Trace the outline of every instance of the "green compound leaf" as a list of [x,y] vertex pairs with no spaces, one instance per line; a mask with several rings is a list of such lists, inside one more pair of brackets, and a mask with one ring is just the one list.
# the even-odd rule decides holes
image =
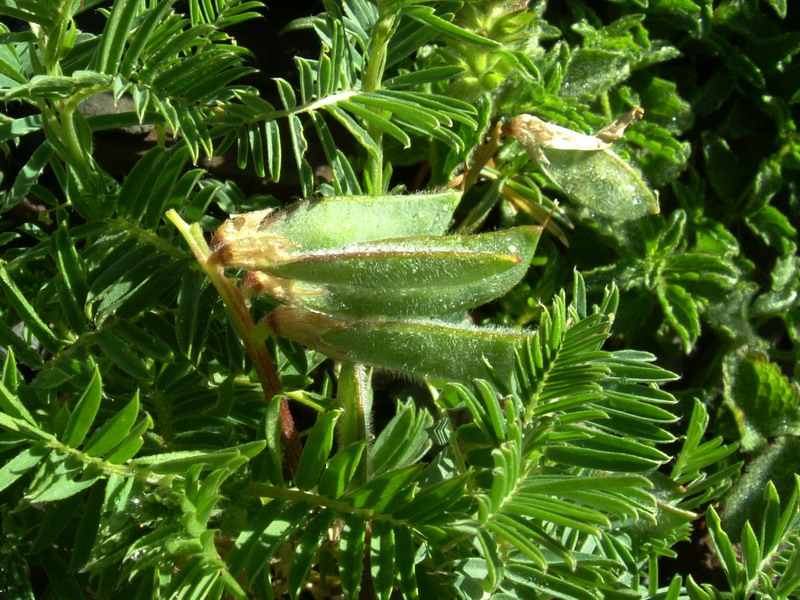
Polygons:
[[366,521],[362,515],[351,515],[346,518],[342,532],[339,550],[339,571],[342,587],[346,598],[357,598],[360,587],[364,564]]
[[313,562],[319,548],[325,538],[324,533],[331,525],[337,513],[331,509],[323,509],[315,515],[307,525],[292,558],[288,579],[289,595],[294,599],[298,597],[301,587],[305,585]]
[[20,319],[41,344],[50,352],[55,353],[60,349],[61,343],[50,328],[42,319],[8,273],[3,262],[0,262],[0,289],[4,294],[9,305],[17,314]]
[[735,266],[729,261],[721,257],[695,252],[689,252],[670,256],[665,260],[662,272],[663,278],[670,283],[677,284],[695,295],[707,298],[713,301],[720,301],[725,299],[728,292],[739,280],[739,274]]
[[470,474],[465,474],[454,478],[444,480],[428,487],[419,492],[411,502],[393,514],[394,518],[415,523],[424,523],[431,520],[441,519],[448,509],[455,503],[462,499],[464,495],[464,489]]
[[104,424],[101,428],[96,431],[85,445],[84,452],[89,456],[93,457],[100,456],[113,449],[130,431],[134,423],[139,411],[139,398],[137,393],[126,406]]
[[0,429],[4,429],[19,434],[24,437],[32,439],[42,439],[51,441],[55,440],[52,435],[40,429],[36,426],[30,424],[23,420],[12,417],[0,411]]
[[398,468],[414,464],[431,448],[431,441],[428,429],[433,424],[433,420],[429,413],[418,408],[410,399],[408,402],[399,406],[396,414],[381,432],[369,450],[369,463],[372,476],[376,476]]
[[277,334],[302,343],[331,357],[424,377],[467,382],[474,378],[485,376],[487,360],[501,377],[509,377],[514,367],[516,349],[534,334],[498,328],[480,328],[467,324],[455,324],[434,320],[369,319],[347,320],[292,307],[282,307],[273,311],[267,318],[272,330]]
[[0,492],[12,484],[29,470],[38,464],[50,451],[44,442],[39,442],[22,451],[13,458],[4,464],[0,470]]
[[178,305],[178,311],[175,332],[179,349],[186,357],[196,357],[202,349],[206,340],[210,323],[210,316],[213,305],[217,299],[214,288],[207,282],[203,274],[189,270],[182,276]]
[[196,465],[202,465],[204,469],[227,466],[231,464],[237,464],[241,457],[248,459],[253,457],[264,449],[265,442],[260,440],[209,452],[201,451],[182,451],[165,453],[146,456],[138,459],[133,464],[137,467],[142,467],[153,472],[165,474],[178,473],[184,474],[186,470]]
[[86,280],[85,271],[73,242],[70,238],[66,228],[62,225],[55,233],[51,239],[51,246],[59,267],[59,276],[56,281],[60,300],[66,317],[75,331],[82,332],[86,329],[86,319],[83,310],[88,291]]
[[452,65],[450,66],[434,67],[415,71],[398,75],[383,81],[384,88],[396,88],[407,87],[449,79],[462,73],[463,67]]
[[[340,101],[339,106],[356,116],[360,117],[363,122],[381,130],[387,134],[393,137],[405,148],[410,147],[411,141],[410,137],[402,129],[389,119],[372,110],[361,104],[350,101]],[[438,123],[428,121],[428,127],[437,127]],[[366,139],[361,144],[369,143]],[[362,97],[362,101],[368,99]],[[369,104],[368,101],[363,104]],[[355,136],[357,132],[353,132]]]
[[700,334],[701,327],[698,310],[694,299],[683,287],[673,284],[661,286],[658,295],[666,318],[679,335],[683,341],[685,352],[690,352]]
[[342,495],[355,474],[361,458],[366,442],[362,440],[353,443],[343,450],[337,453],[329,462],[327,467],[321,476],[318,485],[318,492],[324,496],[335,499]]
[[722,530],[720,519],[714,508],[710,506],[706,514],[709,533],[723,570],[732,586],[736,586],[736,580],[743,568],[741,564],[737,561],[736,552],[726,531]]
[[405,504],[411,498],[411,491],[414,487],[423,465],[416,464],[390,471],[374,478],[361,487],[345,495],[344,499],[355,508],[367,508],[376,512],[381,512]]
[[796,436],[800,433],[800,388],[783,374],[779,365],[769,361],[767,356],[756,353],[741,357],[733,356],[728,358],[723,365],[723,378],[726,403],[735,415],[745,447],[763,444],[770,438],[787,435]]
[[21,167],[12,186],[3,202],[3,212],[18,204],[29,194],[34,185],[38,182],[40,177],[48,162],[52,157],[54,150],[53,145],[49,142],[44,142],[35,150],[24,166]]
[[82,443],[92,424],[98,410],[102,395],[102,385],[99,371],[96,368],[91,380],[78,401],[68,423],[63,438],[64,445],[74,448],[78,447]]
[[432,27],[447,35],[455,37],[457,39],[474,44],[496,48],[500,46],[498,42],[490,38],[479,35],[456,25],[436,15],[433,7],[413,5],[404,7],[403,14],[407,15],[413,19],[419,22]]
[[597,600],[598,596],[590,589],[575,583],[561,574],[554,574],[548,571],[547,573],[535,567],[522,564],[514,564],[507,569],[508,578],[516,597],[554,597],[566,600]]
[[15,391],[8,389],[5,384],[0,383],[0,410],[0,414],[5,413],[6,416],[26,422],[31,425],[36,425],[34,418],[17,396]]
[[78,495],[75,495],[70,498],[60,502],[52,503],[45,507],[41,516],[37,535],[31,546],[31,553],[38,553],[47,548],[51,547],[69,523],[76,519],[80,507],[84,498]]
[[395,573],[395,537],[393,525],[385,521],[373,521],[372,525],[371,548],[371,563],[373,584],[380,600],[389,600],[392,590]]
[[603,450],[584,447],[562,446],[551,446],[544,451],[547,458],[555,462],[590,469],[618,472],[648,472],[657,468],[664,461],[640,455],[627,454],[623,449]]
[[129,344],[108,330],[102,330],[97,332],[96,337],[97,342],[104,355],[112,361],[121,369],[130,375],[142,381],[147,381],[150,376],[147,364],[139,354],[131,349]]
[[123,439],[114,447],[110,453],[105,456],[106,461],[113,464],[121,464],[135,456],[144,443],[142,436],[149,429],[153,427],[153,420],[149,415],[139,421]]
[[[21,375],[17,367],[14,352],[10,349],[6,349],[6,354],[2,369],[2,373],[0,376],[0,384],[5,391],[10,394],[14,394],[17,393]],[[0,393],[0,402],[2,402],[3,393]]]
[[418,583],[415,570],[415,550],[411,531],[407,526],[395,527],[396,569],[399,581],[399,586],[404,598],[411,600],[416,600],[419,596]]
[[95,55],[93,68],[102,73],[114,74],[118,72],[128,35],[139,10],[139,6],[137,2],[125,0],[115,3]]
[[71,497],[94,484],[99,477],[99,473],[90,473],[84,464],[76,457],[72,455],[65,456],[51,453],[42,462],[26,495],[27,499],[31,502],[51,502]]
[[324,467],[333,444],[334,426],[342,411],[334,410],[320,416],[310,432],[297,466],[295,482],[300,489],[307,490],[312,488],[317,482]]
[[79,571],[87,562],[98,537],[100,521],[103,514],[103,506],[107,489],[111,486],[105,483],[94,486],[86,496],[80,499],[83,506],[83,513],[79,520],[75,534],[74,548],[70,561],[70,571]]

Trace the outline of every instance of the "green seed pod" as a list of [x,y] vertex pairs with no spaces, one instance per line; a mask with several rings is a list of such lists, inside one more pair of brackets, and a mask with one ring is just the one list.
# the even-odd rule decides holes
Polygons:
[[249,279],[251,290],[268,293],[287,303],[333,314],[356,315],[392,315],[403,316],[443,314],[478,306],[504,294],[520,281],[528,269],[541,233],[542,227],[519,227],[506,230],[476,235],[403,238],[354,244],[337,249],[293,254],[282,262],[260,263],[252,267],[267,273],[266,277],[253,277]]
[[564,191],[573,201],[609,218],[617,220],[630,220],[659,212],[658,199],[643,178],[640,172],[609,149],[612,142],[620,138],[628,125],[643,116],[644,112],[639,106],[593,135],[588,135],[546,122],[532,115],[519,115],[509,120],[503,127],[504,133],[519,141],[549,179]]
[[658,200],[653,192],[645,182],[640,172],[608,148],[592,152],[569,150],[544,149],[544,154],[549,161],[549,165],[541,165],[542,170],[555,183],[575,202],[588,208],[597,213],[616,220],[630,220],[640,218],[649,214],[659,214]]
[[293,307],[279,307],[267,316],[268,324],[277,335],[297,341],[332,358],[354,362],[429,379],[466,382],[486,376],[485,360],[489,362],[501,377],[510,377],[515,363],[515,350],[534,334],[498,328],[481,328],[466,324],[455,324],[430,319],[367,319],[349,320]]
[[292,249],[315,250],[335,248],[354,243],[380,239],[443,234],[447,229],[461,194],[452,191],[425,194],[382,196],[345,196],[298,202],[280,211],[270,209],[234,215],[219,228],[212,241],[213,259],[226,266],[256,270],[254,264],[264,260],[265,255],[279,259],[282,253]]

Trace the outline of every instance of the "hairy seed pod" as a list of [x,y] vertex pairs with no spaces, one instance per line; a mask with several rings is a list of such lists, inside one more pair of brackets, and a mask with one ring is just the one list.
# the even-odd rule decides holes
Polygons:
[[520,142],[547,177],[562,190],[573,201],[611,219],[620,220],[629,220],[660,212],[657,197],[644,180],[640,172],[613,152],[610,148],[612,142],[619,138],[630,123],[643,116],[643,111],[639,106],[593,135],[588,135],[546,122],[532,115],[519,115],[509,120],[503,127],[504,133]]
[[616,220],[631,220],[660,212],[657,197],[645,182],[640,172],[609,149],[593,152],[587,152],[564,150],[544,150],[550,163],[541,169],[576,203],[585,206],[594,212]]
[[427,194],[376,196],[345,196],[298,202],[282,210],[269,209],[234,215],[217,230],[212,241],[212,259],[225,266],[253,270],[265,260],[278,260],[290,249],[319,250],[339,247],[349,244],[379,239],[443,234],[447,229],[460,196],[457,192],[447,191]]
[[515,350],[535,333],[496,328],[481,328],[467,324],[455,324],[433,319],[346,319],[293,307],[279,307],[267,316],[268,324],[277,335],[292,339],[335,359],[351,361],[427,379],[468,382],[475,378],[487,377],[485,362],[489,362],[502,378],[510,377],[515,363]]
[[333,314],[354,315],[392,315],[403,316],[444,314],[477,306],[503,295],[521,280],[529,266],[542,231],[542,227],[519,227],[477,235],[402,238],[361,243],[330,250],[294,253],[281,262],[261,263],[254,266],[267,276],[249,277],[248,282],[251,291],[268,293],[286,303]]

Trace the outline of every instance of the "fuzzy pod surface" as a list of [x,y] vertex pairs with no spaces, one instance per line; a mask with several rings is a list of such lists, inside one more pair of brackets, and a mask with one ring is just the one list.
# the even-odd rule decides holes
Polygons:
[[500,231],[475,235],[404,238],[361,243],[327,251],[298,253],[282,262],[276,262],[263,268],[266,276],[251,277],[253,291],[268,293],[286,303],[333,314],[417,316],[442,314],[475,307],[502,296],[523,278],[529,267],[542,231],[542,227],[518,227]]
[[345,319],[294,307],[280,307],[271,312],[267,319],[269,325],[276,334],[299,342],[332,358],[350,361],[422,378],[445,381],[468,382],[475,378],[485,378],[487,374],[486,362],[490,363],[501,377],[510,377],[515,363],[515,350],[536,334],[499,328],[478,327],[463,323],[451,323],[434,319]]

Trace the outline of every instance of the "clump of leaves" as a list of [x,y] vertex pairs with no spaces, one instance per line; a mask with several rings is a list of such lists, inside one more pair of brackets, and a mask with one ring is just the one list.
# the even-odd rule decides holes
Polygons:
[[[261,28],[263,5],[257,0],[68,2],[19,0],[0,4],[0,85],[4,163],[0,327],[4,355],[0,386],[0,592],[10,597],[253,598],[315,596],[441,598],[790,598],[800,589],[798,450],[796,219],[798,155],[795,121],[797,29],[784,4],[659,2],[555,5],[495,2],[326,0],[321,15],[280,24],[288,35],[312,34],[320,47],[317,57],[295,57],[295,73],[284,80],[231,36],[245,23]],[[690,565],[665,570],[702,516],[721,567],[714,585]],[[122,172],[112,171],[100,141],[144,132],[151,136]],[[524,121],[557,135],[558,144],[514,133]],[[632,185],[595,186],[579,163]],[[101,94],[124,107],[110,113],[89,108]],[[222,156],[240,169],[224,179],[215,166]]]

